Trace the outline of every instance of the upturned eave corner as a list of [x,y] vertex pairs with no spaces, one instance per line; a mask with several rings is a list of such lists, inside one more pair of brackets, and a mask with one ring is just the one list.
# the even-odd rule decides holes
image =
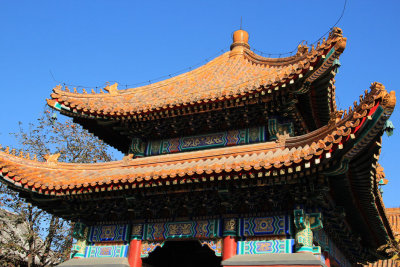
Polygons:
[[51,108],[56,109],[55,107],[57,103],[58,102],[54,99],[46,99],[46,101],[47,105]]
[[347,42],[347,38],[345,37],[343,37],[343,32],[341,28],[336,27],[332,29],[331,35],[334,37],[338,38],[338,39],[334,47],[335,47],[335,50],[341,53],[343,53],[346,47]]

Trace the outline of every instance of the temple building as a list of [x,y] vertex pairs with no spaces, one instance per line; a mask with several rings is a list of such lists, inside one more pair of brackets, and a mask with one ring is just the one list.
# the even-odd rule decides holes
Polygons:
[[389,120],[396,103],[394,90],[389,93],[382,84],[374,82],[348,110],[338,110],[335,98],[335,78],[340,66],[339,58],[347,44],[340,28],[334,28],[329,35],[315,46],[299,45],[295,55],[283,58],[265,58],[250,51],[249,34],[244,29],[234,32],[230,50],[195,70],[146,86],[120,90],[118,84],[108,85],[98,93],[78,92],[62,86],[55,87],[47,104],[126,155],[120,161],[89,164],[60,163],[55,155],[49,156],[47,162],[40,162],[4,151],[0,152],[1,180],[32,204],[60,217],[76,222],[74,233],[76,240],[70,260],[60,266],[108,265],[137,267],[144,266],[347,266],[361,265],[392,257],[400,250],[382,200],[381,188],[387,181],[378,160],[382,146],[381,138],[384,132],[394,130]]

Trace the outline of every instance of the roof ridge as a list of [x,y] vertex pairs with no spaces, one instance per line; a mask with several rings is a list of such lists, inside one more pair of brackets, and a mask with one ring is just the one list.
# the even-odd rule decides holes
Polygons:
[[34,153],[32,157],[29,152],[25,152],[24,154],[24,150],[20,149],[18,149],[18,154],[16,148],[11,148],[8,146],[7,145],[4,149],[0,143],[0,153],[3,153],[8,154],[12,156],[14,156],[18,158],[22,158],[34,161],[38,161],[36,153],[35,155]]
[[[327,48],[324,46],[330,46],[332,42],[337,42],[345,37],[332,35],[324,42],[319,45],[314,49],[314,45],[306,52],[299,52],[304,46],[299,45],[297,53],[293,56],[281,58],[269,58],[259,55],[247,48],[244,49],[245,53],[239,55],[252,62],[273,67],[277,66],[278,67],[287,65],[306,58],[317,52]],[[203,65],[188,72],[183,73],[173,77],[147,85],[137,87],[118,90],[118,94],[122,95],[127,94],[141,92],[141,90],[146,90],[150,86],[154,89],[166,86],[172,83],[177,82],[190,74],[197,74],[207,70],[213,64],[217,63],[223,59],[229,59],[230,55],[232,51],[227,51]],[[56,89],[66,95],[85,98],[90,97],[102,97],[113,96],[111,93],[78,93],[66,91],[61,89],[61,84],[52,89]],[[253,79],[261,78],[269,74],[266,74]],[[276,62],[278,61],[285,61],[283,62]]]
[[[112,85],[113,89],[110,93],[85,93],[74,93],[63,91],[61,85],[56,86],[51,95],[53,101],[48,101],[49,106],[58,110],[62,110],[69,116],[100,116],[105,119],[110,118],[140,115],[146,113],[156,113],[162,110],[188,105],[207,104],[208,102],[233,100],[248,95],[253,96],[259,92],[263,95],[272,93],[276,90],[283,88],[288,84],[292,84],[297,80],[307,76],[306,83],[311,83],[326,71],[340,55],[344,50],[346,39],[341,35],[333,34],[316,49],[305,52],[304,47],[300,45],[298,54],[304,53],[304,56],[294,56],[292,61],[283,62],[279,65],[264,57],[250,58],[254,54],[244,47],[242,52],[232,50],[221,55],[196,69],[156,83],[139,87],[120,90],[116,89],[117,84]],[[315,69],[315,65],[323,59],[323,64]]]
[[[29,152],[24,153],[23,149],[19,149],[19,155],[14,148],[10,150],[8,146],[3,150],[0,144],[0,158],[7,158],[11,161],[17,164],[22,164],[35,167],[42,167],[52,169],[56,169],[60,166],[67,165],[73,165],[77,166],[81,164],[82,165],[101,165],[108,164],[114,162],[119,162],[117,161],[104,162],[88,163],[72,163],[60,162],[56,161],[59,155],[55,154],[49,154],[44,156],[56,156],[56,158],[51,158],[46,161],[40,161],[35,153],[33,157]],[[0,169],[4,164],[0,162]]]
[[[229,59],[229,55],[230,51],[227,51],[203,65],[200,66],[188,72],[182,73],[176,76],[174,76],[165,80],[160,81],[146,85],[141,86],[132,88],[118,89],[118,94],[121,95],[135,93],[140,92],[150,86],[155,89],[166,86],[170,84],[178,82],[183,79],[190,74],[198,74],[203,72],[214,66],[214,64],[218,63],[225,59]],[[83,98],[92,97],[113,97],[114,95],[105,92],[101,93],[79,93],[67,91],[68,87],[66,85],[67,90],[62,90],[62,85],[58,85],[52,89],[61,92],[66,95]]]

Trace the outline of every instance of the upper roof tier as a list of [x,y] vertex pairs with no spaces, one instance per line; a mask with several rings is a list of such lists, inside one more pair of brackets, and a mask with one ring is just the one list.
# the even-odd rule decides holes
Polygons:
[[112,118],[133,117],[151,113],[159,113],[166,110],[177,109],[213,102],[218,102],[235,99],[241,99],[247,96],[255,96],[273,93],[298,81],[302,82],[298,87],[299,91],[303,85],[310,84],[328,70],[343,51],[347,41],[342,35],[341,29],[335,27],[327,39],[317,46],[310,49],[305,45],[299,45],[297,52],[294,56],[282,58],[268,58],[257,55],[251,51],[248,42],[248,33],[242,30],[236,31],[233,35],[233,41],[230,51],[219,56],[208,63],[194,70],[160,82],[140,87],[121,90],[117,88],[118,84],[110,85],[103,88],[108,93],[98,93],[72,92],[66,87],[58,86],[54,88],[48,103],[53,108],[64,111],[65,115],[107,119]]

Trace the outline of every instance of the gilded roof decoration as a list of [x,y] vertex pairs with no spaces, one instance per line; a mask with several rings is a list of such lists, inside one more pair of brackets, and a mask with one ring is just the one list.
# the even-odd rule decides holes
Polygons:
[[57,163],[58,161],[59,156],[60,158],[60,153],[55,153],[57,154],[49,154],[44,156],[44,159],[45,157],[47,163]]

